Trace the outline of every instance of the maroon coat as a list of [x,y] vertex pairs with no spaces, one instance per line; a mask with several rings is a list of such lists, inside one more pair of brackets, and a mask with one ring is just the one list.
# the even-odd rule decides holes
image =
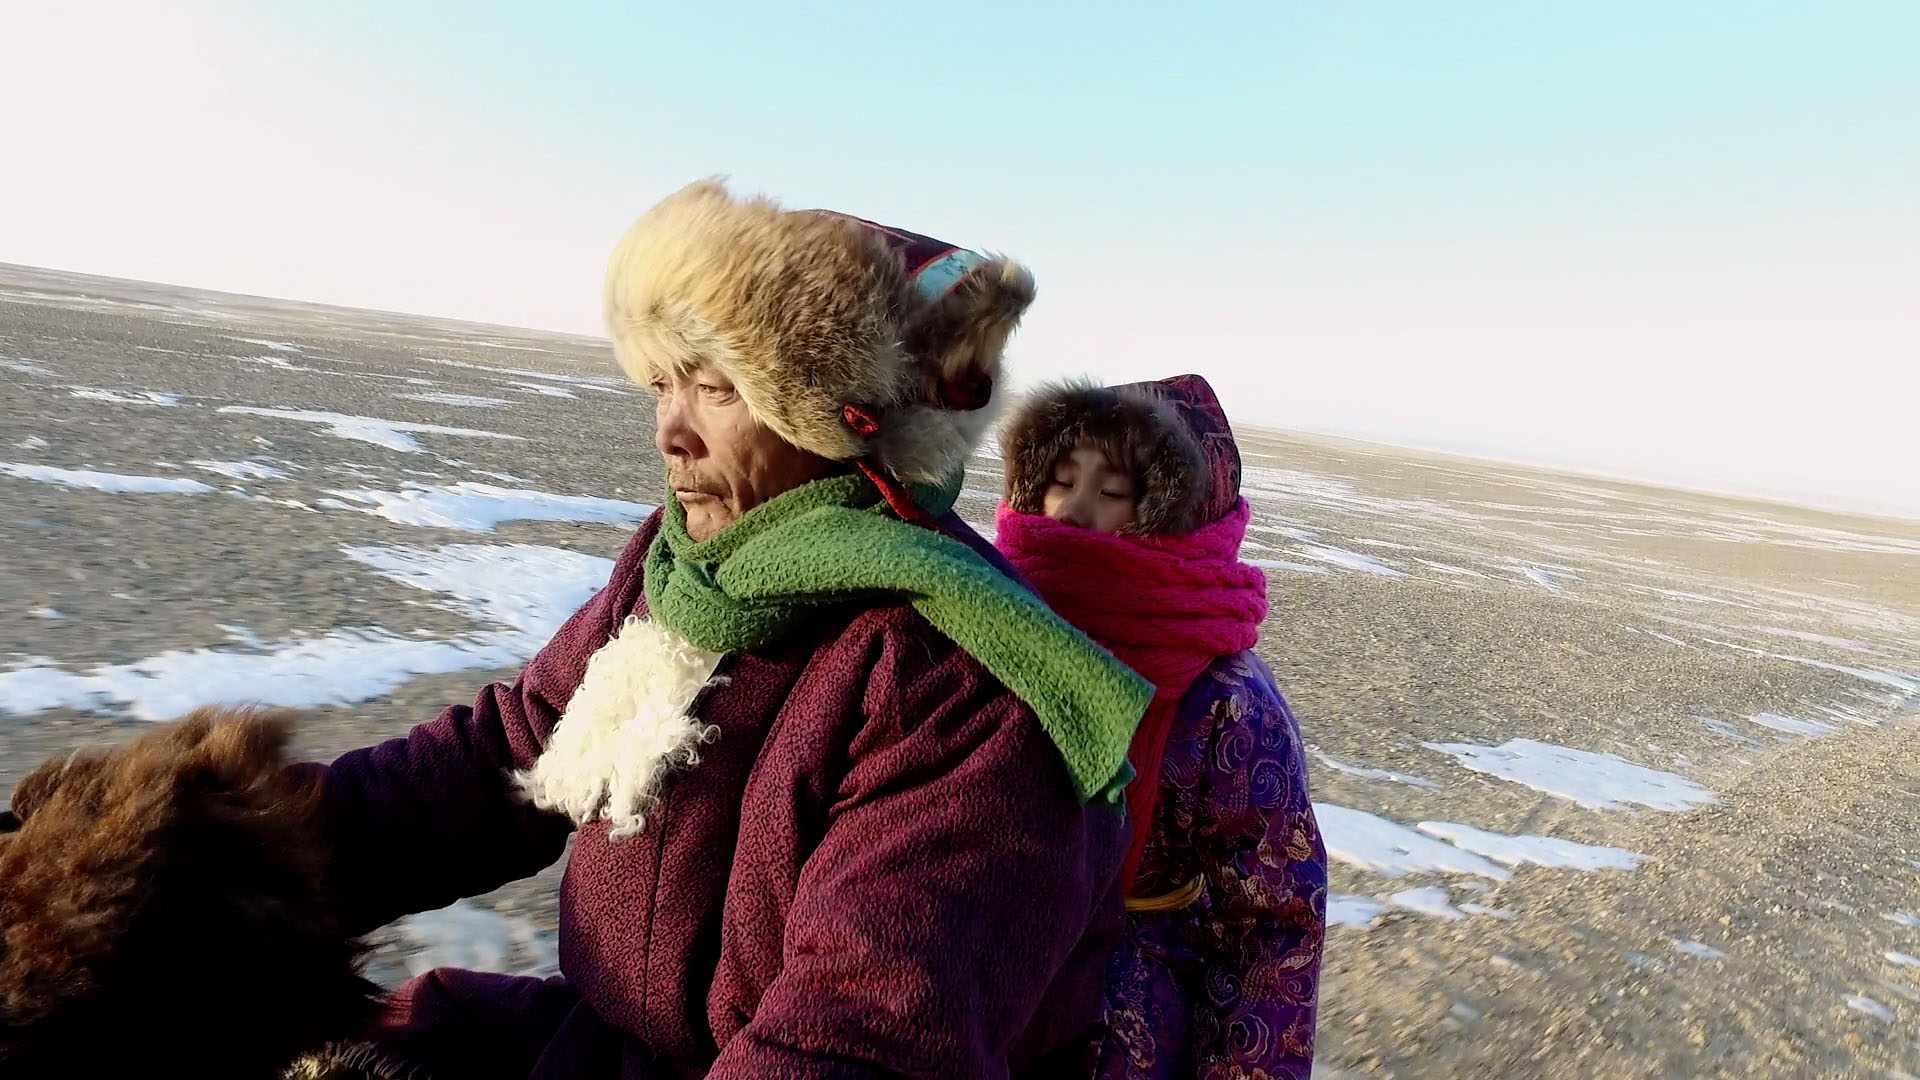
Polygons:
[[[441,972],[410,984],[374,1054],[448,1076],[764,1078],[1053,1075],[1098,1022],[1101,976],[1121,921],[1114,876],[1126,839],[1118,811],[1078,805],[1062,759],[1028,707],[907,605],[829,609],[784,642],[728,658],[697,712],[721,731],[696,766],[671,777],[641,834],[612,841],[604,821],[581,827],[559,901],[561,979],[544,981]],[[629,613],[644,616],[643,556],[658,527],[657,514],[628,545],[604,590],[573,616],[512,685],[496,684],[401,738],[347,754],[327,768],[327,793],[340,853],[339,878],[364,930],[533,874],[559,858],[572,824],[514,794],[509,774],[535,762],[589,662]],[[993,550],[951,516],[942,524],[985,555]]]

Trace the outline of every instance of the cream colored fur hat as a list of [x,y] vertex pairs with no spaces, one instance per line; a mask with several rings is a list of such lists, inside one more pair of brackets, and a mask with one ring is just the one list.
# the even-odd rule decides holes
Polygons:
[[905,483],[937,483],[954,477],[990,425],[998,402],[1003,345],[1035,295],[1031,275],[1019,264],[825,210],[791,211],[764,197],[735,198],[717,181],[690,184],[653,207],[624,236],[611,259],[604,298],[606,323],[622,368],[643,385],[662,373],[714,362],[731,379],[756,417],[789,443],[834,461],[867,461]]

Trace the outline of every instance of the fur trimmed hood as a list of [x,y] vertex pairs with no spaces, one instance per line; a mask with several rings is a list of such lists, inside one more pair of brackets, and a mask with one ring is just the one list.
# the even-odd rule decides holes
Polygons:
[[1034,390],[1012,411],[1000,433],[1007,503],[1017,512],[1038,515],[1055,463],[1083,443],[1095,445],[1110,457],[1131,465],[1137,496],[1136,521],[1121,532],[1134,535],[1183,535],[1226,515],[1239,501],[1241,462],[1231,429],[1211,387],[1200,376],[1186,375],[1155,382],[1106,387],[1083,381],[1046,384]]
[[758,420],[794,446],[835,461],[870,460],[904,483],[940,483],[956,475],[993,419],[1005,342],[1035,295],[1031,275],[1019,264],[830,211],[786,211],[767,197],[735,198],[719,182],[702,180],[670,196],[643,215],[620,242],[610,262],[604,297],[605,318],[618,360],[631,377],[644,384],[660,373],[712,362],[725,370]]

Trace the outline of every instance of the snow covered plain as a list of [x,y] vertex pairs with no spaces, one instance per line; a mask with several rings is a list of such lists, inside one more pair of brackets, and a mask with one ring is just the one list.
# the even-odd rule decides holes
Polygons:
[[[1920,838],[1920,526],[1791,510],[1338,442],[1247,432],[1247,491],[1257,513],[1247,555],[1269,569],[1274,606],[1261,649],[1284,683],[1312,747],[1310,774],[1334,868],[1321,1033],[1322,1075],[1920,1075]],[[0,268],[0,517],[7,531],[0,600],[15,610],[0,644],[0,792],[40,759],[211,700],[262,700],[310,708],[301,750],[321,757],[397,733],[513,671],[602,580],[609,561],[661,493],[647,401],[621,378],[601,342]],[[388,982],[437,962],[553,971],[552,872],[385,930],[375,971]],[[984,456],[960,508],[984,526],[1000,466]]]

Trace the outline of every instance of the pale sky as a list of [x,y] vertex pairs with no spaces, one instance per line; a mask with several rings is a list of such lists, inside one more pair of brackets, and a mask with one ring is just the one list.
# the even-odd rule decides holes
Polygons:
[[799,206],[828,206],[1024,259],[1041,294],[1009,357],[1021,380],[1090,372],[1113,382],[1197,370],[1221,388],[1233,419],[1920,518],[1920,50],[1920,5],[1905,3],[1400,2],[1167,5],[1052,3],[733,5],[346,0],[325,5],[30,0],[9,5],[0,51],[0,261],[575,332],[598,333],[598,282],[613,241],[648,204],[691,179],[716,173]]

